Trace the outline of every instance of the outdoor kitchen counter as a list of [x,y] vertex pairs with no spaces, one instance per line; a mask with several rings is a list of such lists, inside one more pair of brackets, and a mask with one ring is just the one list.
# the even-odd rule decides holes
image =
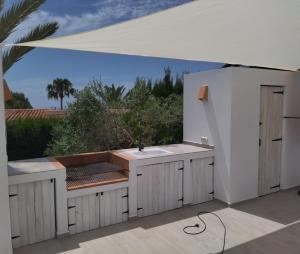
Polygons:
[[[173,144],[168,145],[149,147],[145,147],[144,152],[139,152],[137,148],[113,151],[115,156],[121,156],[128,159],[129,165],[129,186],[128,190],[129,204],[129,217],[144,216],[154,214],[157,212],[158,207],[165,207],[165,211],[184,205],[203,202],[211,200],[212,196],[212,191],[210,187],[212,186],[213,168],[212,166],[214,154],[214,148],[204,148],[199,146],[188,144]],[[153,197],[159,196],[163,197],[159,200],[164,200],[164,197],[169,197],[164,201],[160,201],[166,205],[155,203],[158,199]],[[196,198],[193,193],[200,193],[201,200]],[[170,206],[169,200],[175,200]]]
[[40,158],[24,160],[13,161],[9,161],[8,164],[8,176],[20,175],[29,174],[39,173],[51,171],[61,170],[65,170],[65,167],[60,163],[53,158],[49,157],[50,158]]
[[174,144],[170,145],[156,146],[150,147],[146,147],[145,150],[150,149],[154,149],[156,148],[165,150],[169,152],[170,153],[141,157],[132,155],[132,151],[138,151],[138,149],[136,148],[130,149],[126,149],[113,151],[113,152],[116,156],[120,156],[123,158],[127,158],[128,161],[143,160],[159,158],[164,157],[168,157],[182,155],[186,154],[203,153],[203,157],[208,157],[213,156],[214,151],[213,148],[205,148],[193,145],[187,144]]

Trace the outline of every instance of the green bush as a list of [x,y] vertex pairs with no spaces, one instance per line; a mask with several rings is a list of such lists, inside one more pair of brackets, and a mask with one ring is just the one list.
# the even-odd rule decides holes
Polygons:
[[7,151],[9,160],[17,160],[41,157],[45,156],[45,151],[47,147],[48,143],[50,143],[52,139],[52,130],[54,126],[58,125],[63,119],[51,118],[49,119],[20,119],[12,121],[8,121],[6,124],[7,128]]

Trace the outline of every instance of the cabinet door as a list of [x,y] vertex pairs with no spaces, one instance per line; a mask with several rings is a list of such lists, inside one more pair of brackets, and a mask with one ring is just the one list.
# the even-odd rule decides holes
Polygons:
[[140,217],[158,213],[177,208],[182,206],[183,202],[183,174],[183,161],[178,161],[176,162],[172,162],[157,164],[143,166],[137,169],[138,174],[137,179],[137,189],[138,215]]
[[121,188],[123,189],[119,189],[110,191],[102,192],[100,196],[100,226],[102,227],[119,223],[126,221],[127,221],[128,217],[128,193],[127,188]]
[[195,159],[191,160],[191,172],[192,178],[191,176],[192,182],[192,203],[195,204],[205,202],[213,199],[213,194],[213,159],[210,157],[208,158]]
[[71,198],[68,199],[68,216],[69,230],[70,234],[80,233],[80,232],[92,230],[97,228],[106,226],[122,222],[128,220],[128,192],[127,188],[123,188],[114,190],[82,196]]
[[55,210],[54,187],[54,182],[49,180],[35,182],[15,185],[9,185],[11,225],[12,235],[12,243],[14,248],[50,239],[55,237]]
[[73,234],[98,228],[99,227],[100,215],[99,211],[100,203],[100,199],[98,193],[68,199],[68,213],[69,217],[68,218],[69,230],[70,234]]

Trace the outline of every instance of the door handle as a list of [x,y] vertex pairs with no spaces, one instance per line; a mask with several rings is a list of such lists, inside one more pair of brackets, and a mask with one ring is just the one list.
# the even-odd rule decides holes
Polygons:
[[271,141],[282,141],[282,138],[276,138],[278,139],[274,139]]

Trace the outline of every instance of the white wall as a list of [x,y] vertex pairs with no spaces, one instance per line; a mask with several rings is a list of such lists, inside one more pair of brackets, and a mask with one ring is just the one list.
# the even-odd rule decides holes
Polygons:
[[[251,198],[257,197],[258,173],[258,157],[259,153],[258,149],[259,135],[260,96],[260,85],[276,85],[285,87],[284,102],[284,115],[287,115],[287,110],[290,112],[300,112],[300,106],[299,99],[295,100],[300,94],[300,83],[297,82],[297,73],[280,71],[245,68],[232,68],[233,74],[232,116],[231,171],[231,203],[237,202]],[[292,187],[286,178],[293,176],[294,181],[299,185],[300,181],[299,174],[298,178],[294,178],[297,174],[292,167],[300,163],[299,156],[288,156],[290,160],[289,165],[286,164],[287,160],[283,159],[282,166],[281,178],[285,180],[284,187]],[[291,144],[290,140],[286,140],[287,134],[291,129],[287,130],[285,125],[283,129],[283,136],[282,159],[286,157],[286,151],[291,149]],[[292,143],[292,148],[296,145]]]
[[[284,133],[283,144],[282,168],[281,181],[281,189],[287,189],[296,186],[300,185],[300,123],[300,119],[289,119],[285,118],[283,122],[283,129]],[[284,116],[300,117],[300,74],[297,73],[297,76],[293,85],[287,86],[285,93],[285,109]]]
[[[215,197],[225,202],[233,203],[256,197],[258,189],[258,157],[260,98],[260,85],[277,85],[285,87],[284,102],[284,115],[300,116],[300,77],[298,73],[237,67],[185,75],[184,86],[184,140],[199,143],[201,136],[208,136],[210,144],[216,145],[215,166]],[[300,120],[287,120],[283,121],[283,138],[281,184],[282,189],[300,185],[300,172],[299,168],[300,162]],[[209,88],[209,101],[204,103],[197,101],[197,91],[201,83],[207,83]]]
[[[199,143],[202,136],[208,137],[209,144],[214,145],[215,147],[215,160],[214,175],[215,197],[226,202],[229,201],[230,186],[229,175],[230,166],[231,138],[230,124],[231,122],[231,72],[225,69],[216,70],[190,74],[184,76],[184,140],[192,142]],[[201,84],[207,84],[209,88],[209,96],[208,101],[204,102],[199,101],[197,98],[198,91]]]
[[[3,82],[2,69],[2,60],[0,60],[0,143],[0,201],[0,253],[11,254],[12,252],[11,235],[10,218],[9,207],[8,184],[7,162],[6,139],[5,117],[4,106]],[[0,51],[3,49],[0,45]]]

